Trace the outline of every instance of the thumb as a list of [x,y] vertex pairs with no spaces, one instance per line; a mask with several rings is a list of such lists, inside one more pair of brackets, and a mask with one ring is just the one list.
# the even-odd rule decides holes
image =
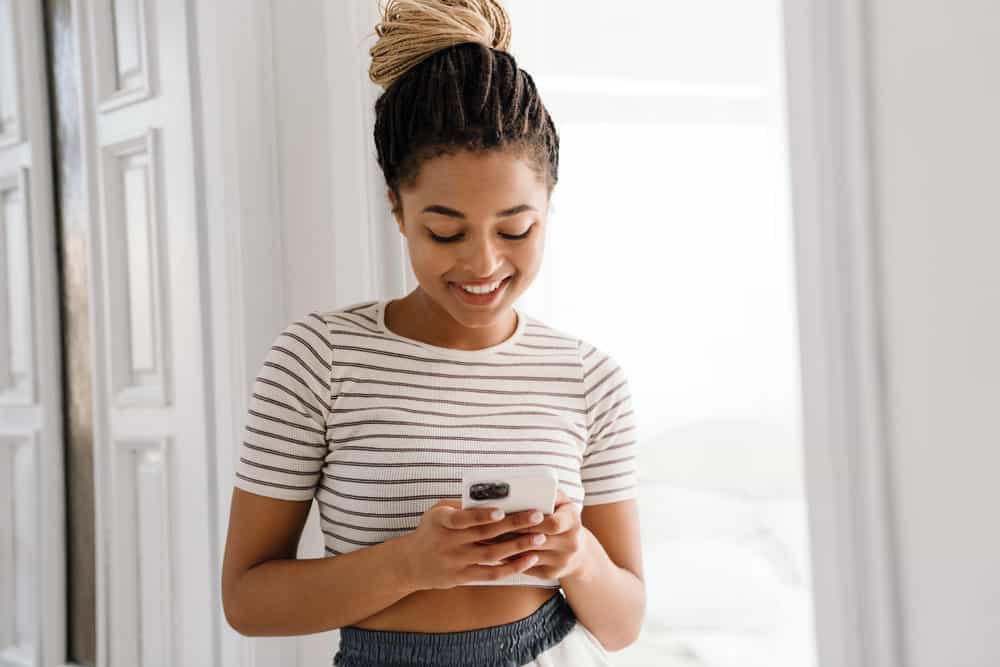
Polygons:
[[461,511],[461,501],[457,499],[443,499],[435,504],[434,508],[437,514],[437,523],[447,528],[458,529],[462,527],[456,523],[458,515]]
[[431,508],[434,509],[443,517],[449,517],[457,512],[461,510],[461,501],[457,499],[441,499]]

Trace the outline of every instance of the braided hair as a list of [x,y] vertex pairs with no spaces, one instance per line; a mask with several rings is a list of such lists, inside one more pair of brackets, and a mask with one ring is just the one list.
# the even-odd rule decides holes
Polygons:
[[531,76],[519,66],[509,50],[511,33],[509,17],[498,0],[390,0],[384,6],[380,3],[381,18],[374,32],[379,38],[369,51],[372,58],[368,76],[384,90],[375,103],[374,138],[380,167],[397,204],[400,200],[399,189],[414,184],[422,162],[434,157],[466,150],[474,152],[502,150],[525,160],[545,184],[550,195],[557,182],[559,137]]

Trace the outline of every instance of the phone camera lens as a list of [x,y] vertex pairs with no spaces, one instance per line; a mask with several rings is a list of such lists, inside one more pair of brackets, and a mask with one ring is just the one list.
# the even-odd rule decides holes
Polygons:
[[470,485],[470,497],[474,500],[490,500],[508,497],[509,493],[509,484],[504,482],[481,482]]

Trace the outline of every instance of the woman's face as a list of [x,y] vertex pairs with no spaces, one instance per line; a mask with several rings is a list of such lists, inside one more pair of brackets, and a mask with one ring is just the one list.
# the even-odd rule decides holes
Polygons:
[[[413,187],[401,190],[402,211],[395,214],[397,223],[407,242],[414,273],[425,296],[449,315],[454,322],[442,323],[450,338],[462,339],[463,328],[506,326],[512,305],[531,283],[539,271],[543,254],[548,195],[546,186],[526,161],[504,152],[475,153],[462,151],[456,154],[438,156],[423,163]],[[502,280],[511,277],[494,301],[487,305],[472,305],[463,300],[456,283]],[[455,240],[446,242],[434,239],[434,235]],[[396,204],[390,190],[390,204]]]

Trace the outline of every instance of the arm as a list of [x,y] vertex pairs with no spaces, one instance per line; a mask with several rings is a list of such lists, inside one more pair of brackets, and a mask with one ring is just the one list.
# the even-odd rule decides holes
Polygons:
[[580,514],[579,549],[582,554],[580,566],[570,576],[559,579],[568,599],[581,622],[611,651],[619,650],[635,642],[640,633],[646,606],[646,596],[642,568],[638,505],[638,480],[636,424],[628,380],[623,369],[616,359],[590,344],[582,342],[580,347],[588,436],[580,469],[584,499]]
[[416,590],[407,580],[401,541],[396,538],[357,551],[328,558],[296,559],[297,546],[312,501],[288,501],[256,495],[234,487],[222,577],[222,595],[225,614],[231,627],[246,636],[287,636],[317,633],[354,624],[376,613]]
[[581,513],[581,548],[584,552],[583,565],[574,576],[561,578],[560,582],[568,601],[581,622],[598,638],[608,651],[618,651],[635,642],[639,636],[646,610],[646,595],[641,555],[638,508],[635,499],[612,503],[584,506]]
[[222,599],[227,622],[240,633],[249,636],[284,636],[316,633],[360,622],[409,594],[412,590],[400,583],[399,543],[393,540],[331,558],[296,559],[297,546],[320,480],[328,445],[325,432],[332,401],[332,339],[327,322],[318,313],[310,313],[286,326],[275,338],[254,381],[235,473],[222,577]]

